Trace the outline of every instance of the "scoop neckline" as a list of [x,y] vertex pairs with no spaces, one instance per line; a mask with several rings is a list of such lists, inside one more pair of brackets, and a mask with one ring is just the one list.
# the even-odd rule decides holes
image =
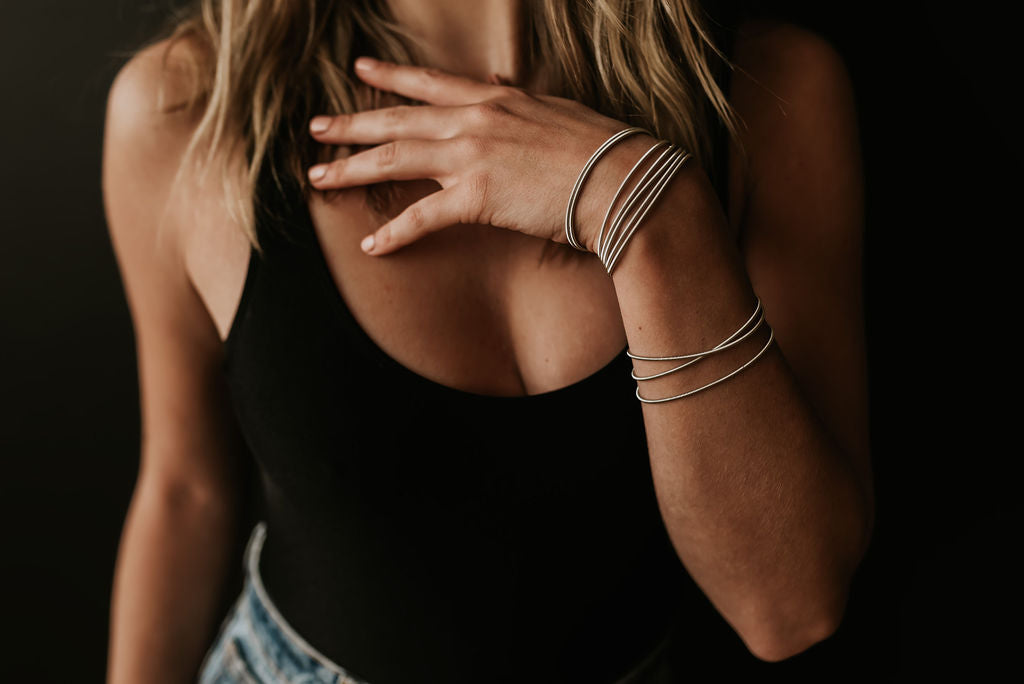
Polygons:
[[301,197],[295,202],[299,205],[300,223],[314,255],[317,273],[316,278],[332,303],[333,309],[358,337],[361,344],[374,356],[394,372],[428,388],[454,396],[480,401],[514,402],[527,400],[542,401],[578,392],[601,378],[625,360],[628,344],[621,349],[598,369],[573,383],[540,393],[512,395],[485,394],[448,385],[432,379],[406,366],[390,355],[372,338],[355,317],[337,286],[315,227],[309,207],[305,199]]

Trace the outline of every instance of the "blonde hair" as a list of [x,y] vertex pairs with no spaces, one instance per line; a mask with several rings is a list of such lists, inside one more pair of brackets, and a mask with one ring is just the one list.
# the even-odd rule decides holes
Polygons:
[[[184,101],[166,105],[167,110],[203,108],[178,170],[175,186],[187,168],[197,167],[200,179],[211,170],[220,171],[229,213],[241,226],[255,248],[262,249],[255,228],[256,184],[272,152],[281,155],[270,167],[276,185],[283,191],[279,168],[297,182],[306,198],[311,190],[304,170],[312,163],[330,158],[330,150],[307,135],[307,121],[316,114],[356,112],[396,99],[371,89],[351,75],[353,59],[362,53],[403,64],[418,64],[415,41],[390,15],[385,0],[197,0],[172,14],[167,30],[150,43],[168,38],[164,64],[174,43],[186,39],[194,48],[187,51],[188,91]],[[545,63],[552,70],[555,92],[629,124],[642,126],[691,150],[705,169],[713,165],[711,130],[716,119],[724,125],[730,137],[738,143],[738,120],[714,77],[711,61],[733,68],[711,37],[708,20],[697,0],[526,0],[530,64]],[[367,201],[378,214],[387,214],[391,184],[369,186]],[[226,165],[244,151],[248,164],[241,188]]]

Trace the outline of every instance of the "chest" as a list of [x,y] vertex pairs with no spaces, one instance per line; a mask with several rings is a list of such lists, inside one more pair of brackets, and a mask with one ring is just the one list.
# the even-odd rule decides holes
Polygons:
[[[357,244],[381,223],[367,208],[361,190],[315,195],[307,208],[317,244],[310,265],[330,287],[337,307],[323,311],[326,317],[346,309],[377,349],[411,372],[445,386],[481,394],[509,396],[547,392],[577,383],[605,366],[625,348],[626,341],[613,284],[596,258],[552,243],[491,226],[454,225],[387,256],[375,257],[364,254]],[[247,274],[248,242],[239,230],[225,231],[226,222],[205,235],[203,249],[193,240],[187,250],[189,272],[223,339],[232,328]],[[403,183],[398,197],[404,206],[434,190],[431,182]]]
[[[625,349],[626,340],[613,283],[596,257],[567,247],[491,226],[454,225],[387,256],[374,258],[359,250],[359,241],[382,223],[368,208],[363,190],[355,189],[327,194],[315,193],[307,212],[317,239],[315,260],[321,260],[338,309],[349,312],[375,347],[407,370],[446,386],[481,394],[508,396],[543,393],[568,386],[592,375]],[[186,268],[222,339],[231,331],[245,284],[251,248],[247,238],[215,198],[210,197],[185,240]],[[745,211],[747,180],[736,147],[729,145],[724,204],[734,242],[742,239],[740,221]],[[433,180],[398,183],[396,211],[438,188]]]
[[[364,255],[357,246],[381,222],[364,209],[360,192],[340,193],[327,201],[318,195],[309,208],[320,249],[340,299],[369,337],[386,354],[415,373],[447,386],[483,394],[516,395],[546,392],[578,381],[600,368],[625,347],[625,335],[612,282],[596,260],[574,250],[492,226],[455,224],[383,258]],[[432,182],[401,183],[397,204],[407,206],[436,188]]]

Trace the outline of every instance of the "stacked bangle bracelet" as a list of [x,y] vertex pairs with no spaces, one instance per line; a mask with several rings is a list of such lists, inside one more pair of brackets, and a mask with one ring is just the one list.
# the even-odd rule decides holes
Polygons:
[[[618,188],[605,214],[595,245],[597,254],[610,276],[623,251],[641,223],[676,173],[691,155],[678,146],[664,140],[659,140],[651,146],[633,166]],[[609,149],[621,140],[636,133],[650,133],[645,129],[631,126],[613,135],[598,148],[583,167],[571,192],[565,216],[566,241],[577,250],[584,250],[574,232],[575,209],[582,188],[593,167]],[[657,150],[662,150],[629,191],[617,212],[612,217],[612,211],[628,186],[643,165]]]
[[577,240],[573,227],[576,205],[584,183],[593,168],[603,155],[615,144],[624,138],[637,133],[649,133],[645,128],[631,127],[620,131],[609,138],[593,153],[582,169],[570,194],[565,217],[565,231],[568,244],[580,251],[587,251]]
[[[607,209],[595,242],[595,251],[610,275],[629,241],[676,173],[691,156],[689,152],[666,140],[658,140],[635,163],[619,186]],[[632,378],[637,381],[636,398],[645,404],[662,403],[690,396],[720,383],[736,375],[753,364],[767,351],[775,338],[770,326],[768,340],[759,351],[745,363],[727,374],[700,387],[672,396],[661,398],[649,398],[641,396],[639,383],[663,377],[688,367],[708,356],[733,348],[749,338],[763,325],[767,325],[761,301],[758,297],[753,314],[733,333],[713,348],[700,352],[671,356],[644,356],[626,352],[631,359],[646,361],[685,361],[671,369],[640,377],[633,369]],[[622,130],[611,136],[594,152],[581,171],[571,192],[565,216],[566,241],[575,249],[586,251],[574,233],[575,210],[582,187],[593,168],[609,149],[624,138],[637,133],[650,133],[645,128],[631,127]],[[631,182],[645,164],[660,151],[632,186],[613,217],[612,211]]]
[[769,335],[765,344],[751,359],[727,374],[700,387],[672,396],[654,399],[641,396],[639,382],[659,378],[681,370],[709,356],[726,350],[739,344],[754,334],[761,325],[767,325],[760,299],[758,297],[754,313],[732,334],[713,348],[700,352],[671,356],[645,356],[634,354],[627,349],[627,354],[631,359],[649,361],[674,361],[685,360],[685,362],[668,370],[645,376],[639,376],[633,371],[632,378],[637,381],[636,398],[642,402],[652,404],[670,401],[690,396],[720,383],[736,375],[753,364],[767,351],[774,338],[774,333],[769,326]]
[[[620,185],[606,214],[597,239],[596,246],[598,255],[610,276],[626,245],[675,174],[691,155],[669,141],[657,141],[634,166]],[[627,185],[636,174],[641,165],[649,156],[660,148],[665,148],[637,182],[609,224],[611,210]]]

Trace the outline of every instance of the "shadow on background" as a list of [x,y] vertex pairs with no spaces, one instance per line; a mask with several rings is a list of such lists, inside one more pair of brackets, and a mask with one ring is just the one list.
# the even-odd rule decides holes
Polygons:
[[[997,382],[1014,361],[999,347],[1013,312],[996,303],[1010,272],[996,265],[1021,221],[1008,222],[1012,178],[1019,175],[1020,111],[1010,107],[1009,34],[1006,20],[977,2],[953,15],[932,3],[909,3],[881,12],[867,3],[772,2],[765,5],[828,36],[845,56],[858,93],[868,186],[866,280],[874,455],[878,493],[878,525],[871,551],[855,583],[846,620],[837,636],[779,667],[758,663],[743,650],[709,646],[701,658],[719,674],[833,681],[868,672],[885,681],[901,661],[905,673],[959,662],[980,669],[1010,641],[994,620],[1013,571],[1001,522],[1018,505],[1011,502],[1002,464],[1020,451],[1000,446],[998,431],[1010,414],[992,395]],[[15,681],[101,681],[105,668],[109,600],[117,543],[136,475],[139,444],[139,409],[132,326],[105,226],[100,187],[100,156],[106,92],[121,61],[117,54],[142,42],[161,22],[170,1],[0,2],[1,148],[0,175],[4,224],[0,249],[0,443],[4,469],[0,484],[4,548],[0,561],[5,613],[16,634],[3,670]],[[693,653],[717,641],[718,634],[693,635]]]

